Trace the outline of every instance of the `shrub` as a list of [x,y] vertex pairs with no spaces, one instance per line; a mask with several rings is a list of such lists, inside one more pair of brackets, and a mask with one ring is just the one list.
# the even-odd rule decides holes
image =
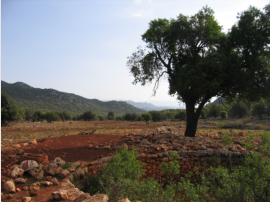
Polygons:
[[227,118],[228,116],[227,112],[225,111],[221,111],[220,113],[220,117],[223,119]]
[[264,103],[260,102],[262,103],[257,103],[253,106],[252,113],[253,116],[259,116],[262,120],[262,115],[266,113],[266,107],[265,103]]
[[246,115],[248,114],[248,109],[246,105],[242,102],[237,102],[239,103],[234,103],[231,108],[230,112],[230,116],[234,117],[238,117],[241,118]]

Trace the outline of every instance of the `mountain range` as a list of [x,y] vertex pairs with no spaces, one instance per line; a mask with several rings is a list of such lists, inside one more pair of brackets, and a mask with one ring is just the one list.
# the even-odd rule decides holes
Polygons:
[[104,102],[97,99],[89,99],[70,93],[66,93],[62,92],[52,89],[45,89],[35,88],[28,85],[22,82],[18,82],[11,84],[1,80],[1,92],[7,93],[14,101],[19,106],[24,109],[29,109],[45,111],[66,111],[72,114],[81,114],[86,111],[90,110],[99,115],[107,115],[109,111],[113,111],[117,115],[122,115],[126,113],[136,113],[140,114],[146,111],[135,107],[123,101],[110,101]]

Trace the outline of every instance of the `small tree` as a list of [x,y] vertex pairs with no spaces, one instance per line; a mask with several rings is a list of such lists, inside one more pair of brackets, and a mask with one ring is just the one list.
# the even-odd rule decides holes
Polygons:
[[11,121],[20,119],[19,108],[13,101],[6,93],[2,92],[1,95],[1,123],[4,123],[6,121]]
[[260,118],[261,119],[262,119],[262,115],[266,113],[266,107],[265,103],[261,102],[259,103],[257,103],[253,106],[252,111],[252,115],[255,116],[259,116]]
[[205,110],[202,110],[201,113],[201,117],[200,115],[201,119],[206,119],[206,114]]
[[151,122],[152,118],[151,114],[147,113],[143,113],[141,116],[144,121],[146,121],[146,125],[150,120]]
[[90,121],[95,119],[96,117],[96,115],[90,110],[83,113],[83,119],[87,121]]
[[115,118],[115,113],[112,111],[111,110],[108,114],[107,118],[109,119],[107,120],[114,120]]
[[227,112],[224,110],[220,112],[220,117],[223,119],[227,118],[228,116]]
[[46,112],[45,114],[45,118],[50,124],[52,121],[56,121],[61,118],[58,116],[59,115],[54,112]]
[[248,109],[246,105],[242,102],[237,102],[239,103],[234,103],[231,108],[230,112],[230,116],[234,117],[238,117],[241,118],[246,115],[248,114]]
[[186,118],[186,112],[183,110],[182,110],[177,114],[175,116],[176,119],[185,120]]

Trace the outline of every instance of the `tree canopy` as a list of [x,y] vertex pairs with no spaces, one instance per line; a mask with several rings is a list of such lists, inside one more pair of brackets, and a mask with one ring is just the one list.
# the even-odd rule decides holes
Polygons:
[[[238,99],[245,99],[253,101],[257,100],[261,97],[269,96],[270,85],[269,52],[270,30],[269,5],[267,5],[263,11],[253,7],[239,14],[237,23],[226,33],[222,33],[222,28],[215,19],[213,10],[207,6],[202,8],[199,12],[192,16],[186,16],[181,14],[174,20],[160,19],[154,20],[149,23],[149,28],[142,36],[142,40],[147,44],[144,49],[141,47],[129,57],[127,63],[134,78],[134,84],[140,83],[143,85],[155,81],[154,92],[155,95],[161,77],[166,75],[169,83],[169,94],[175,95],[186,104],[187,127],[186,128],[185,136],[195,136],[197,128],[197,124],[201,111],[206,103],[214,96],[222,96],[229,100]],[[196,110],[194,106],[198,106]]]

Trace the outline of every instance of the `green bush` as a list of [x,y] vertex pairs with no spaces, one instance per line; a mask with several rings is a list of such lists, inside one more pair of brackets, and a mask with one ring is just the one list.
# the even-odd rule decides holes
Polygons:
[[228,116],[227,112],[226,111],[222,111],[220,112],[220,116],[222,119],[226,119]]

